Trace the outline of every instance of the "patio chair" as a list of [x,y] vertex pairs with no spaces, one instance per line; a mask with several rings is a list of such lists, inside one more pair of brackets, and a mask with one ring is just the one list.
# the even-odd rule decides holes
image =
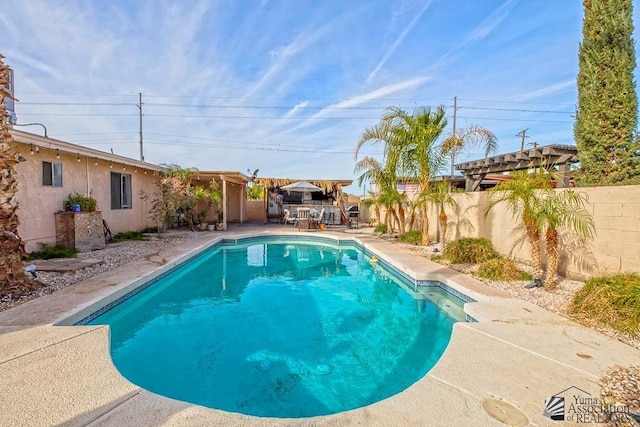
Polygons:
[[297,211],[298,230],[303,229],[309,230],[311,224],[310,209],[308,208],[299,208]]
[[297,217],[296,215],[292,215],[289,209],[284,209],[283,214],[284,212],[283,220],[285,225],[290,223],[295,225],[297,221]]
[[324,213],[325,215],[325,208],[322,208],[319,214],[315,219],[315,229],[319,229],[320,228],[320,224],[325,224]]

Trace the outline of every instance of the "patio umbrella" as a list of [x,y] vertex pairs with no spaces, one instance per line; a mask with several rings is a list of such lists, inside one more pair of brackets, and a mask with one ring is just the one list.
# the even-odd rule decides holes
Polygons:
[[322,190],[321,188],[309,182],[305,181],[299,181],[294,183],[287,185],[281,187],[281,189],[286,190],[289,192],[293,191],[304,192],[321,192]]

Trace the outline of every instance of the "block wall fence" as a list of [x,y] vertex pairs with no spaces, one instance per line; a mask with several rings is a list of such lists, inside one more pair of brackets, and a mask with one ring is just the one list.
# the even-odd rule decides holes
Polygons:
[[[575,190],[587,195],[589,201],[586,206],[595,223],[596,235],[593,240],[574,239],[563,234],[559,270],[559,274],[571,278],[582,279],[596,275],[623,272],[640,272],[640,185],[631,186],[575,188]],[[457,209],[447,208],[448,221],[447,242],[464,237],[482,237],[490,239],[499,253],[525,263],[531,263],[530,247],[526,239],[523,227],[502,204],[496,205],[486,214],[491,194],[487,192],[475,192],[454,194],[458,205]],[[430,240],[436,241],[439,233],[436,208],[431,207],[429,211],[429,234]],[[543,247],[543,261],[545,252]]]

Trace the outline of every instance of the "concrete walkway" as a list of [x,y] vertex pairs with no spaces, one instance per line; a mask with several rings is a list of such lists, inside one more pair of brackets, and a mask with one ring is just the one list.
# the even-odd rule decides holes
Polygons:
[[[202,233],[198,238],[145,259],[134,261],[114,270],[0,313],[0,416],[0,426],[86,425],[97,426],[150,426],[154,425],[191,426],[428,426],[574,425],[568,422],[553,421],[543,415],[546,399],[571,387],[578,387],[564,393],[567,405],[578,395],[595,397],[599,395],[598,379],[610,366],[639,364],[640,351],[524,301],[510,298],[497,290],[374,236],[328,231],[316,235],[356,239],[379,256],[416,278],[439,280],[479,301],[465,306],[467,313],[480,322],[455,324],[449,347],[436,366],[423,378],[400,394],[366,407],[334,415],[302,419],[277,419],[252,417],[205,408],[159,396],[133,385],[120,375],[109,357],[109,327],[52,326],[57,323],[69,325],[129,291],[151,275],[157,275],[179,263],[190,252],[210,246],[224,237],[281,233],[285,229],[250,227],[222,233]],[[287,234],[299,234],[287,227]]]

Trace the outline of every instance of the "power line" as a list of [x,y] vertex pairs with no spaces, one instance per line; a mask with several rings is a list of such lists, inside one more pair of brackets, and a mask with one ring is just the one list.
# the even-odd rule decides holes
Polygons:
[[558,111],[548,110],[542,110],[520,109],[499,108],[483,107],[471,107],[466,106],[462,107],[457,107],[461,109],[482,110],[500,111],[521,112],[547,113],[558,114],[563,114],[570,115],[575,113],[573,112]]

